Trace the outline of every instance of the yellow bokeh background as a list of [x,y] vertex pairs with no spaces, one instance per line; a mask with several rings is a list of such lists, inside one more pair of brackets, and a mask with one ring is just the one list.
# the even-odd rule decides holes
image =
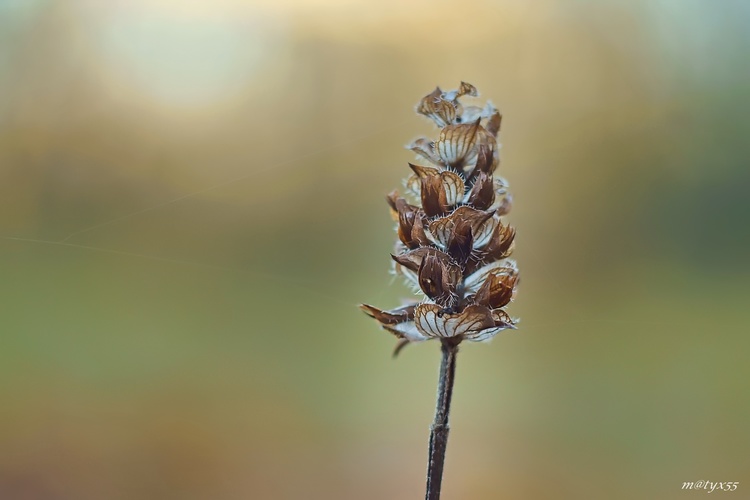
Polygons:
[[501,175],[509,181],[516,202],[508,219],[518,230],[516,254],[523,279],[510,313],[521,318],[520,329],[485,344],[465,345],[460,352],[443,492],[444,499],[676,499],[692,494],[681,489],[684,481],[740,481],[734,499],[750,488],[750,363],[750,266],[750,145],[749,9],[742,1],[674,0],[603,1],[583,0],[349,1],[0,0],[0,500],[406,499],[423,497],[428,430],[434,407],[439,348],[434,342],[406,348],[396,361],[389,356],[396,341],[356,309],[361,301],[389,308],[411,293],[388,274],[394,231],[383,196],[399,185],[414,157],[402,145],[435,131],[413,108],[436,84],[447,90],[467,80],[503,112]]

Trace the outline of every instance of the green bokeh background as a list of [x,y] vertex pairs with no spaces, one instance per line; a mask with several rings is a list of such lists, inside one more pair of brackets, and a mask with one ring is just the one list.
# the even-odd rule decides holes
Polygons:
[[733,498],[750,496],[750,307],[750,167],[750,35],[748,2],[726,0],[417,2],[325,0],[181,2],[170,0],[124,2],[0,0],[0,498],[12,500],[229,499],[413,499],[422,497],[428,428],[433,414],[439,345],[411,346],[393,361],[394,340],[356,309],[358,302],[394,307],[409,292],[387,274],[394,232],[383,197],[406,177],[412,155],[401,146],[434,129],[412,111],[418,100],[435,87],[471,82],[503,111],[501,174],[509,181],[516,201],[508,220],[518,228],[516,254],[523,280],[510,313],[522,318],[520,329],[485,344],[464,346],[459,357],[444,499],[670,499],[705,494],[680,490],[684,481],[740,481]]

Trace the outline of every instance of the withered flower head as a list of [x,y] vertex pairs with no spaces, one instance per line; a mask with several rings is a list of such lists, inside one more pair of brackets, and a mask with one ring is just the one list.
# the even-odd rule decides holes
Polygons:
[[503,330],[514,328],[516,321],[503,310],[513,299],[519,276],[515,262],[508,258],[512,252],[515,230],[500,219],[510,211],[511,199],[504,180],[494,176],[499,160],[497,141],[501,120],[501,114],[489,103],[483,107],[462,105],[458,98],[465,96],[478,97],[478,92],[472,85],[462,82],[457,90],[445,92],[438,88],[423,98],[416,108],[417,112],[431,119],[440,128],[435,141],[422,137],[407,146],[429,165],[408,164],[413,173],[405,181],[406,199],[394,191],[387,198],[397,225],[398,238],[393,256],[394,268],[418,294],[425,296],[422,301],[388,311],[362,304],[361,309],[401,340],[397,350],[410,342],[449,338],[456,343],[463,340],[478,341],[488,340]]

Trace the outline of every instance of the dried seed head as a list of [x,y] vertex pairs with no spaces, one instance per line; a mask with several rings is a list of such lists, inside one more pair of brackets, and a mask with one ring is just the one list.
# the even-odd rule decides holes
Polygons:
[[511,210],[511,198],[504,180],[493,175],[500,161],[496,139],[500,129],[501,115],[490,103],[484,106],[464,106],[459,100],[463,96],[478,97],[476,87],[462,81],[457,90],[443,92],[439,87],[422,99],[415,110],[430,119],[440,128],[437,139],[419,138],[407,147],[431,165],[408,164],[414,173],[404,181],[410,201],[393,191],[387,198],[397,229],[398,239],[393,258],[396,273],[403,275],[409,285],[424,296],[421,302],[386,311],[367,305],[361,305],[363,311],[378,321],[382,327],[400,339],[396,352],[408,343],[438,338],[477,341],[488,340],[501,331],[514,328],[515,321],[504,310],[514,297],[519,278],[515,262],[508,259],[513,249],[515,230],[500,219]]

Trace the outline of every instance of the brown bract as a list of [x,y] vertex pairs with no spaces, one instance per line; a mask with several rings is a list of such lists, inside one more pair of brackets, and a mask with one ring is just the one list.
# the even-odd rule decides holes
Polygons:
[[427,237],[424,228],[424,223],[425,213],[420,207],[410,204],[403,198],[399,197],[397,192],[393,191],[387,199],[392,209],[395,214],[394,218],[398,223],[398,234],[399,238],[407,248],[412,249],[416,248],[421,245],[427,245],[431,242]]
[[478,151],[477,142],[484,135],[479,133],[480,127],[480,118],[474,122],[469,124],[446,125],[441,131],[438,139],[435,144],[435,148],[440,159],[447,165],[454,168],[459,169],[476,157]]
[[413,174],[406,181],[407,199],[393,191],[387,199],[397,225],[398,243],[392,256],[395,271],[423,296],[421,302],[388,311],[364,304],[361,308],[401,341],[398,349],[407,343],[439,338],[452,338],[455,342],[488,340],[501,331],[515,328],[515,322],[504,310],[514,297],[520,277],[514,261],[508,259],[513,249],[515,229],[500,219],[512,208],[506,181],[495,176],[499,163],[497,137],[501,122],[501,114],[489,103],[483,107],[462,104],[459,98],[479,96],[476,88],[463,81],[458,89],[446,92],[438,88],[423,98],[417,106],[417,112],[431,119],[440,128],[436,141],[422,136],[407,147],[430,165],[409,164]]

